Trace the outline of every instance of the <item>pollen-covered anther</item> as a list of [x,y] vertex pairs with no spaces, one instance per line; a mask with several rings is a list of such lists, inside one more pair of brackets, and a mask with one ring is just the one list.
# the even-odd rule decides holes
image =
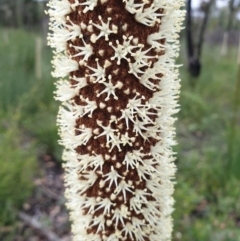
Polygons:
[[111,115],[110,118],[110,123],[114,123],[112,122],[117,123],[117,117],[115,115]]
[[101,16],[98,16],[98,18],[100,21],[101,25],[99,25],[95,23],[94,24],[91,19],[89,23],[93,25],[100,30],[100,33],[97,35],[96,40],[96,42],[99,38],[104,37],[105,37],[106,42],[107,41],[109,40],[108,36],[112,33],[114,33],[114,31],[109,28],[110,20],[111,20],[110,16],[107,20],[107,23],[104,23]]
[[129,95],[130,93],[130,89],[128,87],[127,89],[123,91],[126,95]]
[[96,43],[97,39],[97,35],[94,33],[93,33],[90,38],[90,40],[92,43]]
[[116,168],[119,168],[117,169],[121,168],[122,164],[119,162],[116,163]]
[[111,158],[111,156],[107,154],[105,154],[104,158],[105,156],[105,160],[110,160]]
[[98,51],[99,55],[102,56],[103,56],[105,51],[101,49],[101,50]]
[[115,34],[117,34],[118,30],[118,26],[117,26],[114,24],[112,24],[112,29]]
[[104,63],[104,68],[107,68],[111,66],[112,64],[107,58]]
[[112,221],[111,220],[107,220],[106,224],[108,225],[106,226],[111,226],[112,225]]
[[81,22],[80,25],[81,29],[85,30],[87,27],[87,25],[83,22]]
[[118,68],[112,71],[116,76],[119,72],[119,69]]
[[113,193],[112,193],[110,197],[110,198],[113,202],[115,200],[117,196]]
[[89,32],[93,32],[93,25],[89,24],[87,27],[87,31]]
[[126,22],[122,27],[123,31],[126,31],[128,26]]
[[103,109],[106,107],[106,104],[102,102],[100,102],[99,106],[102,110]]

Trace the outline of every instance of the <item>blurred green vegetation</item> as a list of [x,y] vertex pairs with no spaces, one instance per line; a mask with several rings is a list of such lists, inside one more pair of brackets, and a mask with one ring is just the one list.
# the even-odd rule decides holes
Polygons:
[[[182,89],[180,99],[181,108],[176,125],[178,145],[174,150],[178,152],[176,163],[178,167],[175,197],[174,227],[173,240],[196,241],[240,241],[240,124],[240,117],[234,109],[234,96],[240,92],[237,88],[237,76],[236,49],[232,49],[226,58],[220,56],[219,46],[207,46],[203,55],[203,69],[201,77],[197,80],[194,89],[190,83],[189,77],[185,67],[180,68],[182,83]],[[1,75],[0,92],[0,132],[0,142],[3,148],[0,152],[1,177],[6,173],[12,173],[1,180],[0,185],[0,195],[4,205],[0,205],[0,224],[5,225],[14,221],[14,215],[12,207],[19,207],[30,194],[33,187],[31,180],[36,167],[36,157],[42,153],[47,153],[61,160],[61,149],[58,145],[57,129],[55,123],[58,105],[53,99],[54,81],[50,76],[51,69],[50,60],[52,51],[42,44],[42,77],[37,79],[35,72],[35,48],[37,35],[21,30],[13,30],[1,29],[0,44],[0,51],[4,57],[0,62]],[[184,51],[179,62],[184,63]],[[235,118],[235,125],[233,126],[233,118]],[[17,191],[15,184],[18,180]]]
[[6,225],[10,224],[14,222],[16,218],[16,212],[13,211],[20,207],[22,203],[30,196],[33,190],[33,177],[35,173],[36,167],[36,154],[35,145],[34,141],[26,136],[20,129],[17,123],[18,121],[18,115],[7,115],[9,116],[3,115],[5,116],[1,116],[0,137],[0,167],[0,175],[1,179],[0,184],[0,225]]
[[[238,80],[237,52],[235,47],[229,50],[228,56],[222,57],[220,54],[220,46],[206,46],[203,58],[203,67],[202,74],[199,79],[191,79],[183,66],[180,70],[182,85],[180,100],[181,110],[178,116],[178,120],[176,124],[178,145],[175,150],[178,152],[176,164],[178,168],[176,189],[175,196],[176,201],[175,210],[173,217],[175,226],[173,240],[196,241],[240,241],[240,148],[240,103],[234,96],[240,96],[240,90]],[[179,62],[184,63],[184,52],[182,52]],[[193,88],[192,81],[196,81]],[[236,123],[233,125],[233,118]]]
[[57,142],[57,130],[55,122],[57,113],[57,104],[53,99],[53,91],[54,87],[53,80],[50,76],[51,68],[50,64],[51,56],[51,51],[44,46],[44,40],[42,40],[42,47],[41,51],[42,59],[41,73],[42,77],[37,79],[35,73],[36,45],[40,37],[32,33],[17,29],[1,29],[0,42],[0,48],[1,56],[5,56],[0,61],[1,76],[0,89],[0,170],[1,181],[0,182],[0,226],[12,224],[16,219],[16,210],[22,206],[25,200],[31,196],[34,186],[33,177],[37,169],[37,159],[42,154],[48,153],[61,161],[61,150]]

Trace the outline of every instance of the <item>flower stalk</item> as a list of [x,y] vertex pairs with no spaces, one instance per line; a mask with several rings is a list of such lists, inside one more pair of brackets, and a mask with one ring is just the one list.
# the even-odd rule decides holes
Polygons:
[[171,239],[172,225],[171,215],[174,201],[172,195],[174,190],[173,181],[176,169],[171,147],[175,144],[174,114],[178,112],[179,79],[175,59],[178,55],[179,45],[178,37],[185,12],[179,8],[184,4],[184,0],[152,0],[146,1],[120,0],[51,0],[48,2],[50,19],[49,45],[55,49],[55,56],[52,62],[54,67],[53,76],[61,79],[56,83],[56,99],[62,101],[57,120],[61,138],[60,142],[65,148],[63,156],[64,162],[67,205],[72,223],[73,241],[118,241],[122,240],[147,241],[166,241]]

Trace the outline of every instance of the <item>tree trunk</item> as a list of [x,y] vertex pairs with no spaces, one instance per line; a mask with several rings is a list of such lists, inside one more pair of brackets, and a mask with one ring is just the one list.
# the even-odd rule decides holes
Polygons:
[[187,5],[186,25],[186,40],[187,48],[188,64],[188,68],[189,72],[192,77],[198,77],[200,74],[201,65],[198,58],[195,57],[193,41],[192,34],[192,9],[191,5],[192,1],[190,0],[188,0]]

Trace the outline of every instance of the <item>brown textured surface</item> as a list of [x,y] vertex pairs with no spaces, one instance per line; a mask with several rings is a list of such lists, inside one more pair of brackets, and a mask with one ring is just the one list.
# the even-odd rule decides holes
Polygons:
[[[96,101],[98,108],[94,110],[92,117],[85,116],[78,119],[76,123],[77,128],[82,125],[94,129],[99,128],[99,134],[104,130],[97,124],[97,120],[102,122],[102,126],[108,126],[112,114],[118,118],[121,118],[121,110],[125,109],[129,100],[134,98],[137,92],[146,99],[141,103],[145,105],[152,96],[154,92],[143,86],[134,75],[128,73],[129,69],[127,60],[122,59],[120,65],[117,65],[117,60],[109,60],[114,54],[114,50],[109,44],[111,41],[115,47],[118,39],[121,45],[123,40],[122,35],[129,37],[131,36],[139,38],[139,44],[144,44],[143,51],[150,48],[146,41],[148,35],[158,31],[159,23],[153,27],[149,27],[137,22],[134,18],[134,15],[125,10],[125,4],[120,0],[109,0],[102,4],[98,3],[94,10],[83,13],[84,7],[79,7],[69,15],[71,21],[78,25],[82,22],[88,25],[91,19],[95,24],[101,24],[97,16],[101,16],[104,23],[106,23],[108,18],[111,17],[110,26],[113,24],[118,27],[118,34],[109,34],[109,42],[102,36],[94,45],[90,40],[91,33],[86,30],[82,30],[83,38],[85,42],[93,47],[93,53],[89,58],[86,65],[97,68],[96,57],[102,67],[106,58],[113,64],[106,69],[106,76],[112,74],[112,82],[114,85],[120,80],[123,84],[123,88],[114,90],[119,100],[115,100],[111,94],[109,101],[105,101],[106,93],[98,97],[97,96],[104,88],[103,83],[92,83],[87,76],[88,85],[80,90],[79,94],[85,98]],[[123,162],[126,153],[134,150],[138,150],[143,147],[142,152],[146,154],[150,152],[150,147],[158,141],[152,138],[145,140],[139,135],[137,136],[133,130],[133,123],[129,122],[129,129],[128,131],[124,119],[120,119],[117,124],[113,122],[110,126],[114,129],[118,129],[120,134],[124,134],[127,132],[130,137],[136,137],[135,141],[132,146],[126,145],[121,145],[121,151],[115,146],[110,153],[106,145],[106,137],[104,136],[94,139],[94,134],[89,140],[86,146],[83,145],[76,148],[77,152],[82,155],[87,154],[91,155],[91,151],[104,157],[106,153],[111,156],[110,160],[105,160],[103,167],[103,173],[97,172],[98,178],[92,187],[85,192],[86,197],[108,197],[110,200],[110,195],[115,191],[115,184],[111,185],[111,190],[107,189],[109,182],[106,182],[103,188],[99,188],[99,181],[103,179],[103,175],[107,174],[111,169],[111,165],[115,168],[121,176],[125,176],[125,182],[132,181],[135,189],[146,190],[146,184],[144,180],[140,180],[136,169],[129,168],[129,172],[126,172],[126,168]],[[86,66],[79,66],[79,70],[71,73],[70,78],[74,76],[83,77],[92,73]],[[82,46],[83,42],[80,38],[73,41],[68,41],[68,54],[73,55],[79,52],[69,45]],[[121,221],[116,228],[113,223],[110,227],[106,226],[105,235],[109,235],[115,232],[115,228],[120,230],[122,227]],[[123,196],[119,201],[120,193],[115,201],[114,209],[120,207],[124,203]],[[143,214],[137,214],[132,209],[130,217],[137,217],[143,220]],[[79,97],[75,97],[74,102],[79,105],[85,105]],[[126,206],[130,207],[129,199],[134,195],[127,191],[127,201]],[[90,233],[96,233],[97,225],[86,230]],[[102,208],[93,213],[93,217],[102,214]],[[121,28],[126,22],[128,26],[126,32]],[[162,53],[157,53],[152,50],[147,55],[164,54]],[[107,105],[103,110],[99,106],[101,102]],[[100,30],[93,26],[93,32],[99,33]],[[79,62],[83,57],[82,56],[73,58]],[[104,49],[104,55],[102,56],[97,52]],[[117,162],[122,164],[120,168],[115,167]],[[117,75],[112,72],[117,69],[120,69]],[[130,89],[129,95],[123,92],[128,89]],[[107,12],[107,8],[112,8],[111,13]],[[154,198],[147,196],[148,200],[154,200]],[[153,120],[157,116],[148,116]],[[82,179],[82,173],[79,173],[79,179]],[[112,156],[116,156],[116,160],[112,160]],[[133,60],[129,53],[127,57]],[[121,123],[122,129],[117,128]],[[151,63],[157,59],[150,59]],[[129,236],[125,240],[132,240]],[[112,107],[110,112],[106,109]],[[106,220],[112,218],[106,216]],[[72,79],[72,84],[76,83]],[[144,158],[149,158],[152,156],[147,156]],[[89,212],[86,208],[85,213]],[[146,236],[145,240],[149,240]]]

